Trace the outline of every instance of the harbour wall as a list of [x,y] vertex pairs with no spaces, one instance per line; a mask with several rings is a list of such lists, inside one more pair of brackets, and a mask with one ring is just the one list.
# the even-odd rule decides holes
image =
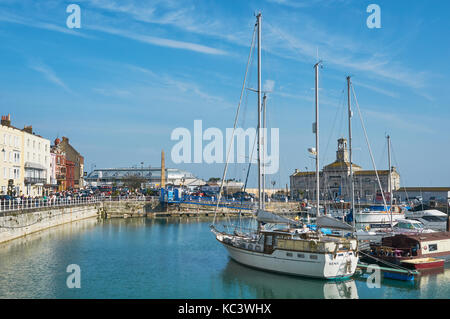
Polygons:
[[[215,205],[199,205],[184,203],[162,206],[157,198],[152,200],[142,201],[125,200],[119,201],[106,201],[76,205],[44,207],[4,212],[0,212],[0,243],[20,238],[33,233],[53,227],[79,220],[90,218],[124,218],[145,217],[149,218],[168,217],[213,217],[215,213]],[[290,212],[294,213],[299,211],[299,207],[298,203],[272,202],[274,203],[266,203],[266,210]],[[220,207],[217,212],[217,216],[227,216],[231,217],[241,215],[246,216],[250,216],[252,211],[246,210],[241,210],[238,208]]]
[[45,207],[40,208],[28,209],[23,211],[3,212],[0,216],[0,243],[6,242],[15,239],[43,230],[60,225],[88,218],[98,217],[102,203],[90,203],[73,206]]

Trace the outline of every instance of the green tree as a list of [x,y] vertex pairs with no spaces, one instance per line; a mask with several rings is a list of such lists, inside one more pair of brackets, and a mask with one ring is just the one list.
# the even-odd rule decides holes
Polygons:
[[138,189],[140,188],[142,184],[146,182],[146,180],[144,177],[133,175],[129,175],[131,176],[127,176],[122,179],[124,185],[132,190]]

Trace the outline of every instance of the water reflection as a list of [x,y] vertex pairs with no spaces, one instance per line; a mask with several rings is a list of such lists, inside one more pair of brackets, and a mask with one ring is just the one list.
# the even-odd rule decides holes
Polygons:
[[284,275],[262,271],[244,266],[230,259],[222,274],[223,283],[225,289],[250,289],[255,298],[264,298],[275,299],[279,298],[288,299],[358,299],[358,292],[354,280],[340,281],[328,281],[317,279],[304,278]]
[[97,218],[93,218],[74,222],[34,233],[26,236],[0,245],[0,298],[61,298],[60,290],[64,285],[66,278],[66,268],[68,264],[75,263],[80,264],[83,260],[84,253],[80,244],[80,238],[97,227],[98,222]]

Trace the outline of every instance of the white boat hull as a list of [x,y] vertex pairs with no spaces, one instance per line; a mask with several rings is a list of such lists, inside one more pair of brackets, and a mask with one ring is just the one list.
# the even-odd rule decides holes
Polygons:
[[[355,220],[357,224],[366,224],[364,225],[373,224],[390,224],[391,220],[391,216],[389,213],[383,212],[359,212],[355,214],[357,215]],[[399,219],[404,219],[405,217],[404,213],[393,213],[392,216],[392,222],[394,222],[398,220]]]
[[[357,266],[358,258],[353,251],[342,253],[342,256],[337,256],[333,259],[333,254],[315,253],[301,252],[305,257],[300,259],[297,255],[298,252],[277,249],[271,254],[266,254],[261,252],[251,251],[222,243],[228,251],[231,258],[237,262],[252,267],[264,270],[293,275],[319,278],[330,279],[340,279],[347,278],[353,275]],[[315,255],[318,259],[311,259],[309,255]],[[291,253],[291,258],[286,254]]]

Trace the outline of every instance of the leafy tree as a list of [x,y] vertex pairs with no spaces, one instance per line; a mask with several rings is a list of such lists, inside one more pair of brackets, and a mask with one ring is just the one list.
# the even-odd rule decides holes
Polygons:
[[146,179],[143,177],[134,175],[130,175],[125,177],[122,179],[124,185],[132,190],[138,189],[140,188],[142,184],[146,182]]

